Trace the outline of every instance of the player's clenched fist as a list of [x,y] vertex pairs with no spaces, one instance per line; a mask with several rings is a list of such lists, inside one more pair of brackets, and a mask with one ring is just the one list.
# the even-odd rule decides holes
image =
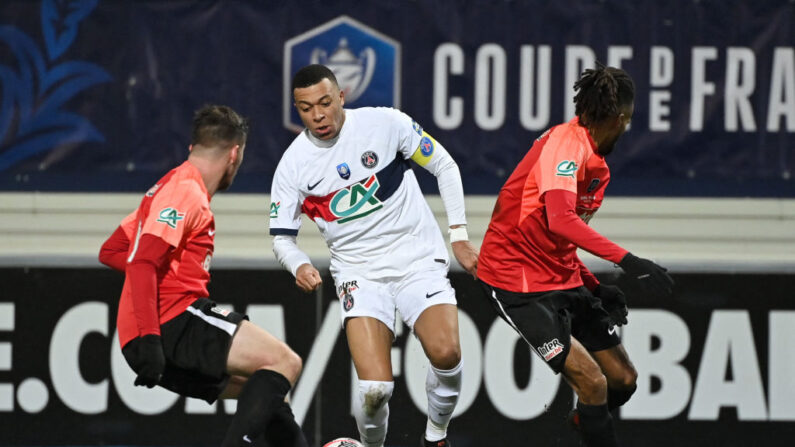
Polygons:
[[310,264],[303,264],[296,270],[296,283],[299,288],[306,292],[310,292],[314,290],[323,283],[318,270]]

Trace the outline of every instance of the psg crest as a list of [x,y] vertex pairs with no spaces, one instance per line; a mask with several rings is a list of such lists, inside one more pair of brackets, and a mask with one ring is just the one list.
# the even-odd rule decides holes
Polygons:
[[378,158],[376,154],[372,151],[365,151],[361,156],[361,161],[364,167],[371,169],[376,166],[378,162]]
[[347,281],[340,284],[338,288],[338,294],[342,302],[343,307],[346,312],[351,310],[354,305],[354,300],[352,292],[358,289],[357,279],[352,281]]
[[350,293],[346,292],[343,297],[343,306],[345,311],[350,311],[354,305],[354,299],[352,295]]

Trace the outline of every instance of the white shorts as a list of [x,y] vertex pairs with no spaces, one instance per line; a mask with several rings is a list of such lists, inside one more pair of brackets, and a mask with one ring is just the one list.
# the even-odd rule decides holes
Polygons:
[[341,303],[341,321],[344,328],[345,319],[362,316],[371,317],[383,322],[394,334],[395,330],[396,309],[400,314],[403,321],[412,329],[420,314],[429,307],[439,304],[457,304],[454,291],[447,276],[447,269],[442,267],[437,269],[415,272],[401,278],[377,281],[365,279],[352,273],[340,273],[335,279],[337,297]]

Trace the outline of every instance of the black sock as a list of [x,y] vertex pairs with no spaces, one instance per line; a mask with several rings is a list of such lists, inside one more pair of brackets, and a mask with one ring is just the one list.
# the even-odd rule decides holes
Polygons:
[[290,407],[286,402],[283,402],[275,411],[265,432],[264,437],[270,447],[309,447],[300,426],[296,422]]
[[607,408],[607,404],[599,405],[586,405],[581,402],[577,402],[577,407],[580,423],[580,433],[585,443],[589,447],[617,447],[618,443],[612,422],[612,418]]
[[637,386],[632,386],[634,387],[628,389],[622,388],[608,388],[607,405],[608,403],[608,411],[611,411],[621,406],[629,400],[631,396],[636,390]]
[[290,383],[283,375],[271,370],[259,370],[249,377],[240,393],[236,412],[222,444],[223,447],[251,446],[256,438],[264,432],[274,413],[284,401],[286,395],[290,389]]

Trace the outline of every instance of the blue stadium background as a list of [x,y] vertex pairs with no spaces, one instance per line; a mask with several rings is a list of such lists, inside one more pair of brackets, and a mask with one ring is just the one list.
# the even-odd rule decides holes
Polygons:
[[[310,59],[310,49],[322,49],[329,62],[340,45],[337,35],[345,37],[359,70],[367,69],[366,47],[375,48],[375,73],[362,96],[347,106],[398,105],[448,148],[461,166],[467,194],[494,194],[535,138],[550,126],[569,118],[571,86],[566,73],[578,73],[592,62],[571,56],[583,48],[596,60],[609,63],[610,50],[620,46],[621,66],[631,73],[638,87],[633,126],[610,159],[614,180],[609,190],[612,195],[793,197],[793,180],[793,114],[791,54],[795,33],[791,1],[706,1],[644,2],[575,0],[565,2],[473,0],[469,1],[210,2],[36,1],[6,0],[0,7],[0,62],[3,98],[0,110],[0,189],[24,191],[140,191],[185,156],[191,111],[208,102],[229,104],[251,118],[252,128],[247,161],[235,187],[236,192],[268,192],[276,162],[295,134],[284,126],[284,80]],[[549,78],[548,88],[533,87],[532,109],[548,116],[530,127],[521,122],[520,86],[534,86],[544,72]],[[287,55],[285,43],[344,15],[350,19],[310,43],[304,51],[296,41]],[[650,130],[650,96],[665,91],[667,130]],[[453,126],[434,116],[434,106],[450,112],[449,101],[462,101],[461,116]],[[663,47],[673,57],[655,72],[662,80],[654,81],[652,54],[655,47]],[[442,45],[456,45],[461,68],[450,69],[450,59],[436,59]],[[535,57],[531,76],[522,75],[522,47],[532,47]],[[746,49],[751,58],[732,63],[731,50]],[[378,83],[386,76],[397,78],[398,93]],[[712,55],[696,60],[694,48],[706,48]],[[549,47],[549,63],[537,60],[542,47]],[[725,112],[727,102],[738,123],[732,128]],[[741,101],[727,99],[727,93],[743,90]],[[544,107],[534,102],[547,91],[549,99]],[[702,105],[698,112],[690,107],[695,97]],[[385,53],[399,45],[398,58]],[[691,130],[693,115],[697,115],[698,130]]]

